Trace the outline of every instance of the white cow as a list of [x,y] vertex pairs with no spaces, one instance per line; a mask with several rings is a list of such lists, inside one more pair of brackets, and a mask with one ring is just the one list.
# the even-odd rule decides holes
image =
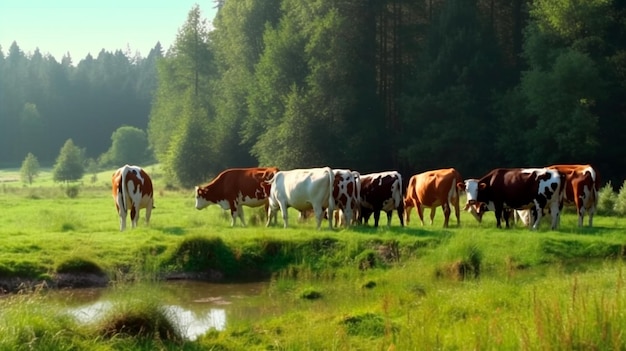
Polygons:
[[[272,217],[276,218],[276,212],[280,207],[285,228],[288,228],[288,208],[292,207],[301,212],[313,209],[317,222],[317,228],[320,229],[325,207],[329,213],[333,212],[335,206],[331,193],[333,188],[334,176],[332,169],[328,167],[323,168],[299,169],[277,172],[271,182],[268,213],[268,220],[266,226],[269,226]],[[329,228],[332,228],[332,221],[329,220]]]

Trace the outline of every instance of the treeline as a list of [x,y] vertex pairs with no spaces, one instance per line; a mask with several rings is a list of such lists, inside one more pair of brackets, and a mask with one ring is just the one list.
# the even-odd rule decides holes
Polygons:
[[467,177],[479,176],[495,166],[539,166],[557,163],[592,163],[600,169],[603,180],[615,179],[614,184],[622,184],[626,148],[618,142],[626,130],[625,116],[626,32],[625,1],[591,0],[444,0],[404,1],[400,0],[318,1],[280,0],[218,0],[219,12],[209,33],[196,6],[191,12],[172,53],[159,63],[159,85],[151,112],[149,138],[158,158],[171,169],[181,183],[189,185],[204,181],[224,168],[247,165],[274,165],[285,169],[321,165],[348,167],[365,172],[392,168],[408,174],[428,169],[455,166]]
[[[149,87],[127,71],[97,71],[93,86],[110,80],[116,92],[86,95],[94,87],[79,84],[68,65],[54,63],[55,94],[68,94],[68,100],[52,96],[37,105],[40,116],[45,104],[58,106],[76,144],[96,156],[109,146],[92,144],[109,138],[114,129],[126,123],[143,129],[146,123],[131,123],[132,118],[146,118],[131,107],[149,106],[148,138],[153,153],[180,185],[189,186],[204,182],[227,167],[269,165],[285,169],[325,165],[367,172],[394,168],[407,175],[429,169],[454,166],[466,177],[477,177],[497,166],[539,166],[557,163],[593,163],[600,171],[602,180],[623,183],[626,149],[619,141],[626,131],[626,1],[617,0],[342,0],[266,0],[217,0],[218,11],[211,31],[198,6],[193,6],[172,47],[156,63],[157,86],[151,101]],[[5,133],[8,116],[18,121],[30,99],[4,98],[0,111],[10,99],[12,112],[0,115],[3,147],[18,143],[18,128]],[[12,47],[0,70],[6,72],[13,53]],[[77,104],[93,112],[75,114]],[[132,61],[129,66],[145,73],[142,65]],[[129,91],[136,92],[134,103],[119,99],[133,95]],[[99,134],[85,137],[83,130]],[[57,146],[42,151],[56,153]]]
[[80,148],[84,150],[84,157],[96,160],[112,147],[112,134],[122,126],[129,126],[146,131],[152,97],[156,87],[156,60],[164,54],[159,42],[145,58],[118,50],[112,53],[102,50],[96,58],[89,55],[74,65],[68,52],[60,62],[50,55],[44,55],[38,50],[28,55],[21,50],[18,43],[14,42],[4,54],[0,48],[0,166],[17,166],[31,152],[42,165],[52,165],[66,141],[70,139]]

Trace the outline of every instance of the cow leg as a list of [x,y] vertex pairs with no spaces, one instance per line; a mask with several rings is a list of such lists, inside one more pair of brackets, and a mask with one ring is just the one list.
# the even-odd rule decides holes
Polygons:
[[269,227],[272,221],[273,218],[274,220],[274,225],[277,225],[277,213],[278,207],[275,205],[268,204],[267,209],[267,218],[266,227]]
[[423,206],[420,204],[416,204],[416,208],[418,215],[420,219],[421,225],[424,226],[423,213]]
[[[496,218],[497,228],[501,228],[501,221],[503,209],[502,205],[497,205],[496,203],[494,211]],[[507,226],[508,228],[508,225]]]
[[382,210],[377,209],[373,211],[374,219],[374,226],[378,228],[380,216],[380,211]]
[[284,225],[284,229],[288,227],[288,207],[286,203],[280,202],[279,201],[279,205],[282,216],[283,221]]
[[245,218],[244,210],[242,205],[238,205],[237,210],[242,227],[246,227]]
[[459,205],[457,200],[457,203],[454,204],[454,208],[455,214],[457,221],[457,226],[460,226],[460,210]]
[[[318,206],[313,206],[313,209],[316,220],[316,229],[320,229],[324,214],[324,210],[325,211],[322,207]],[[329,212],[330,214],[328,221],[329,221],[329,226],[332,230],[332,216],[333,218],[332,212]],[[333,210],[329,209],[327,210],[331,211]]]
[[[557,202],[553,202],[551,205],[550,210],[552,217],[552,222],[551,229],[553,230],[557,230],[559,226],[560,220],[560,209],[561,205]],[[581,224],[582,226],[582,221]]]
[[406,202],[404,209],[404,216],[407,227],[410,222],[410,213],[412,209],[414,206],[411,202]]
[[[397,212],[401,226],[404,227],[404,219],[402,215],[404,212],[404,205],[402,201],[401,200],[400,204],[396,210],[397,210]],[[392,210],[390,213],[393,212]]]
[[391,216],[393,215],[393,211],[385,211],[385,212],[387,215],[387,228],[391,227]]
[[[449,220],[451,212],[450,205],[450,204],[446,202],[442,205],[444,214],[444,228],[447,228],[449,224]],[[431,220],[432,223],[432,218]],[[430,216],[432,217],[432,215]],[[434,210],[433,211],[434,213]]]
[[[434,222],[434,218],[436,213],[436,207],[431,207],[430,210],[430,225],[432,226]],[[445,208],[444,210],[444,215],[445,213]]]
[[534,210],[536,213],[532,227],[532,229],[537,230],[539,226],[541,218],[543,214],[543,207],[542,209],[536,201]]
[[132,228],[136,228],[139,217],[139,209],[135,206],[134,205],[131,209],[130,218],[131,216],[131,226]]
[[126,226],[126,222],[127,212],[125,211],[119,211],[120,230],[120,231],[124,231]]

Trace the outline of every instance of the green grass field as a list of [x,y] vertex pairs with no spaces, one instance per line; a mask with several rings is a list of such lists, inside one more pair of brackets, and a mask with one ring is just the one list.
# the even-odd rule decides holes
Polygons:
[[[401,228],[395,213],[391,228],[356,227],[351,229],[315,230],[313,221],[298,223],[295,213],[290,213],[290,227],[265,227],[259,210],[246,208],[247,228],[230,228],[230,216],[216,206],[196,211],[192,190],[168,190],[158,167],[146,167],[153,176],[156,208],[149,227],[141,220],[138,228],[120,232],[110,187],[111,170],[83,177],[77,198],[67,198],[63,185],[53,183],[47,170],[30,187],[20,183],[17,170],[0,170],[0,278],[46,280],[73,266],[76,270],[100,268],[114,284],[158,280],[165,274],[183,272],[224,279],[269,279],[272,283],[260,302],[269,311],[281,311],[258,319],[238,321],[222,332],[212,332],[193,342],[161,335],[112,337],[99,326],[83,327],[57,316],[55,311],[19,296],[3,300],[0,349],[27,349],[26,344],[44,349],[90,349],[343,350],[418,350],[447,349],[468,350],[624,349],[626,324],[623,266],[626,238],[626,219],[596,216],[593,228],[576,228],[576,217],[569,211],[564,214],[559,231],[551,231],[547,222],[537,232],[525,228],[497,229],[492,213],[480,225],[468,213],[462,213],[461,226],[442,229],[442,211],[438,211],[434,225],[421,226],[414,213],[410,227]],[[144,299],[158,300],[158,292],[142,292]]]

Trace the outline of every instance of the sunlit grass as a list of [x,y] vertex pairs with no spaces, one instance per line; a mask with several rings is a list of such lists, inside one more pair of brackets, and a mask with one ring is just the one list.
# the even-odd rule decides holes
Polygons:
[[[217,279],[270,279],[270,288],[258,298],[255,316],[239,316],[222,332],[211,331],[192,344],[150,333],[150,341],[134,336],[121,338],[122,330],[105,337],[92,329],[86,330],[32,296],[0,300],[0,335],[0,350],[29,344],[41,349],[186,349],[265,350],[270,349],[331,350],[512,349],[623,349],[626,345],[620,330],[626,330],[622,268],[626,238],[626,219],[619,217],[596,216],[594,228],[579,228],[571,211],[564,213],[559,231],[552,231],[545,222],[537,232],[519,226],[508,229],[496,229],[494,216],[488,213],[481,224],[463,212],[461,225],[443,229],[441,210],[432,226],[414,223],[402,229],[394,216],[391,228],[356,227],[350,229],[316,230],[314,221],[298,222],[296,211],[290,211],[290,228],[284,229],[280,217],[277,226],[265,227],[262,210],[245,208],[248,227],[230,227],[230,215],[216,206],[196,211],[192,191],[168,188],[159,175],[155,181],[155,208],[149,227],[141,220],[138,228],[120,232],[109,183],[112,171],[97,174],[94,181],[84,178],[77,198],[68,198],[59,184],[25,186],[15,182],[0,184],[0,278],[23,277],[47,281],[57,273],[80,270],[105,273],[114,287],[124,287],[127,282],[156,282],[168,273],[186,271]],[[140,310],[158,320],[159,298],[148,290],[128,294],[115,318],[120,321]],[[145,304],[131,304],[142,294],[146,296]]]

